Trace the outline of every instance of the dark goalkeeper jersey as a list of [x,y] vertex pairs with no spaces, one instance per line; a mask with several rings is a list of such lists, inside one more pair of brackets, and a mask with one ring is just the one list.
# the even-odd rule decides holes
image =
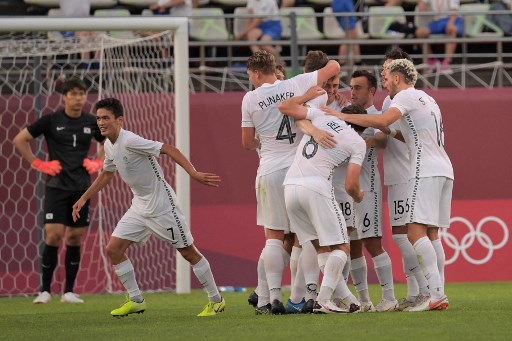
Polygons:
[[45,138],[49,155],[49,160],[58,160],[62,167],[62,171],[55,177],[47,176],[47,186],[50,187],[73,191],[86,190],[90,184],[90,177],[85,168],[82,166],[84,157],[86,159],[93,137],[100,143],[105,139],[100,132],[96,122],[96,117],[88,113],[82,112],[81,116],[77,118],[72,118],[65,114],[64,109],[56,112],[45,115],[27,127],[30,134],[35,138],[43,134]]

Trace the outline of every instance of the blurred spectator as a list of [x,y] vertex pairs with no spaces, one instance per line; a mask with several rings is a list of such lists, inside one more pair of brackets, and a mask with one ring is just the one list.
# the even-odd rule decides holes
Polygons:
[[[357,24],[357,18],[354,16],[344,16],[342,17],[337,17],[337,20],[342,29],[344,30],[347,38],[351,40],[359,39],[359,33],[356,26]],[[331,5],[334,13],[354,13],[355,11],[354,4],[352,0],[333,0]],[[351,52],[355,65],[361,64],[360,47],[357,43],[354,45],[350,45]],[[338,53],[340,57],[339,61],[341,65],[343,71],[343,67],[346,62],[348,48],[346,44],[340,45]]]
[[[91,0],[59,0],[60,11],[60,15],[64,17],[87,17],[90,15],[91,5]],[[61,33],[64,38],[71,38],[75,37],[83,43],[86,43],[94,39],[97,33],[92,31],[81,31],[73,32],[67,31]],[[86,51],[81,53],[82,62],[82,66],[86,68],[89,67],[88,61],[92,60],[91,55],[92,51]],[[98,50],[94,54],[95,59],[99,59]],[[91,64],[96,67],[98,66],[96,63]]]
[[[488,15],[488,19],[504,31],[505,35],[512,36],[512,13],[505,15],[498,15],[492,14]],[[492,11],[503,10],[512,10],[512,0],[504,0],[501,2],[493,3],[490,8]]]
[[[453,39],[462,34],[463,30],[463,20],[455,13],[451,15],[443,14],[436,15],[433,21],[426,25],[416,29],[416,36],[419,38],[426,38],[430,36],[430,34],[444,34]],[[457,12],[460,8],[460,0],[420,0],[418,3],[418,11],[422,12],[445,12],[452,11]],[[453,71],[450,66],[452,61],[452,57],[455,52],[457,45],[455,42],[445,43],[445,57],[442,63],[436,58],[428,58],[429,72],[433,72],[440,67],[440,72],[446,74],[451,74]],[[432,53],[430,46],[429,47],[428,54]]]
[[192,14],[193,2],[192,0],[158,0],[158,2],[154,4],[149,7],[153,12],[154,14],[161,15],[187,16],[189,16]]
[[[236,40],[241,40],[245,38],[249,41],[256,41],[269,42],[273,40],[280,40],[282,28],[279,9],[276,0],[248,0],[247,5],[247,14],[264,15],[264,17],[259,17],[249,18],[246,30],[235,37]],[[250,48],[253,54],[254,53],[260,50],[265,50],[271,53],[279,60],[279,54],[276,48],[271,45],[251,45]]]

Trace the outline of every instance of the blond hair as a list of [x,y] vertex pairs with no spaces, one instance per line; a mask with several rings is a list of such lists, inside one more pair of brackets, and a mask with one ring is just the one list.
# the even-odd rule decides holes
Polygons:
[[386,68],[391,72],[395,72],[400,73],[403,77],[406,84],[410,84],[414,86],[417,80],[418,74],[413,63],[407,59],[395,59],[388,64]]

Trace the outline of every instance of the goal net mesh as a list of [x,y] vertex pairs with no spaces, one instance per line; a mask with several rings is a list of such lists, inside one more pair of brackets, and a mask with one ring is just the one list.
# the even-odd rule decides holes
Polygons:
[[[86,112],[92,112],[94,103],[102,98],[115,97],[121,100],[125,108],[124,128],[154,140],[175,144],[175,113],[174,82],[172,68],[172,31],[156,32],[117,31],[88,33],[82,32],[0,32],[0,143],[1,149],[0,162],[3,166],[0,170],[0,295],[33,294],[40,290],[40,259],[43,242],[43,224],[44,176],[35,170],[15,150],[12,140],[19,131],[40,117],[63,107],[60,90],[61,83],[71,77],[81,77],[88,85]],[[105,253],[105,247],[116,224],[131,204],[132,192],[116,175],[111,183],[91,201],[90,216],[91,222],[82,241],[81,264],[75,286],[76,293],[116,292],[125,290],[119,282]],[[153,237],[142,247],[134,244],[127,252],[135,268],[140,288],[145,291],[176,290],[176,255],[172,246]],[[59,248],[59,263],[54,274],[52,293],[63,293],[65,282],[65,247],[63,241]],[[31,144],[32,151],[41,159],[47,158],[45,140],[37,137]],[[165,158],[160,161],[168,182],[174,184],[175,165]],[[97,150],[91,150],[89,155],[93,156]]]

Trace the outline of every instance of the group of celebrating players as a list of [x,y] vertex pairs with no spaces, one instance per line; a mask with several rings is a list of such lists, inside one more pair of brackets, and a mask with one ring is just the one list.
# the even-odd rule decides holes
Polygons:
[[[370,72],[357,70],[350,77],[350,103],[338,94],[340,66],[321,51],[310,51],[307,55],[303,74],[284,80],[276,77],[274,56],[264,51],[256,52],[248,59],[247,72],[255,89],[246,94],[242,103],[242,143],[245,149],[258,151],[260,161],[256,178],[257,224],[264,227],[266,242],[258,262],[258,287],[248,298],[258,314],[311,313],[338,313],[445,310],[448,306],[448,299],[444,292],[444,251],[438,234],[439,228],[448,228],[453,184],[453,169],[444,147],[444,132],[440,108],[434,99],[423,91],[414,88],[417,78],[417,72],[411,59],[404,51],[396,49],[388,52],[381,73],[382,86],[389,94],[379,112],[373,102],[378,80]],[[395,296],[391,260],[382,245],[382,188],[377,162],[379,148],[383,150],[384,182],[388,189],[388,205],[393,239],[400,250],[407,282],[407,296],[398,301]],[[382,291],[381,301],[374,306],[368,292],[367,265],[363,252],[363,246],[371,256]],[[284,306],[281,291],[282,273],[290,262],[292,284],[290,297]],[[349,273],[357,293],[357,298],[347,287]],[[323,276],[319,284],[320,271]]]

